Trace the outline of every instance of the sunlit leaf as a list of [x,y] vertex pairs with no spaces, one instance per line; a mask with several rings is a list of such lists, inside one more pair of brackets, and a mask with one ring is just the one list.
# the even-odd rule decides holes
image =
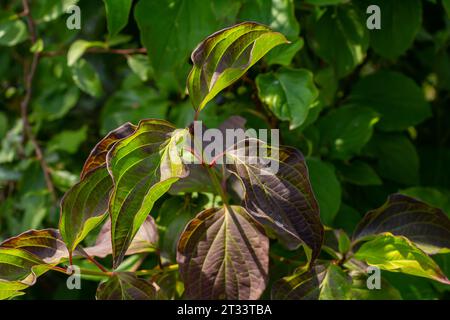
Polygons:
[[406,237],[427,253],[435,253],[450,250],[450,221],[447,215],[441,210],[430,206],[425,203],[405,195],[395,194],[390,196],[385,204],[378,209],[368,212],[355,230],[353,237],[354,240],[361,240],[369,236],[389,232],[395,235]]
[[293,69],[283,68],[276,72],[258,75],[256,79],[256,83],[258,90],[258,94],[260,98],[276,116],[279,120],[286,120],[290,122],[290,129],[294,129],[304,123],[307,117],[309,111],[314,105],[318,96],[318,91],[314,83],[312,73],[305,69]]
[[426,254],[405,237],[401,236],[395,236],[389,233],[384,233],[372,237],[370,240],[362,244],[353,257],[356,259],[364,261],[370,265],[378,267],[381,269],[393,272],[400,272],[426,278],[432,279],[450,285],[450,282],[442,272],[437,264]]
[[114,187],[109,206],[109,212],[112,223],[112,235],[114,266],[118,267],[131,241],[151,210],[155,201],[168,191],[172,184],[180,178],[186,176],[187,172],[181,158],[182,149],[186,138],[189,133],[186,129],[178,130],[169,123],[162,120],[142,120],[133,134],[117,143],[107,155],[108,169],[113,178]]
[[188,298],[195,299],[238,299],[249,300],[258,299],[266,287],[268,272],[268,256],[269,244],[268,239],[259,225],[255,223],[243,207],[235,206],[228,207],[208,209],[200,213],[189,223],[181,236],[178,246],[178,255],[177,259],[180,266],[180,271],[185,284],[185,293]]
[[70,252],[74,251],[76,247],[85,237],[90,231],[103,221],[106,216],[109,198],[113,184],[106,167],[106,154],[114,145],[118,141],[124,138],[134,132],[135,127],[128,123],[111,132],[94,147],[84,165],[81,175],[81,181],[76,184],[66,193],[61,202],[61,216],[59,227],[62,237],[67,245]]
[[277,45],[287,42],[286,38],[280,33],[274,32],[267,27],[256,23],[246,22],[220,31],[210,36],[201,42],[193,52],[191,58],[194,65],[188,77],[188,89],[193,106],[196,110],[200,110],[222,90],[230,85],[241,77],[245,72],[268,52]]

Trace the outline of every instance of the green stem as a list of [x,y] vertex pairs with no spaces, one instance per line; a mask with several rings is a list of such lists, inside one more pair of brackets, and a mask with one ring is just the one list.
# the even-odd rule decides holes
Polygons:
[[228,205],[228,198],[226,194],[224,189],[223,189],[222,185],[217,176],[215,169],[206,165],[205,167],[215,188],[221,197],[224,204],[227,205]]
[[140,276],[152,276],[165,272],[171,272],[176,271],[179,269],[179,265],[177,264],[173,264],[175,265],[170,265],[160,269],[142,270],[137,271],[136,270],[135,275]]

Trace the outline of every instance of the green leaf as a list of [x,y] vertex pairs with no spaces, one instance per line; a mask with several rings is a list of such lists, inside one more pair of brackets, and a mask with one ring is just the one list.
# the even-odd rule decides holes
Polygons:
[[368,146],[372,149],[373,155],[378,158],[378,163],[376,167],[377,172],[384,178],[406,185],[417,185],[419,182],[419,158],[414,145],[406,136],[402,135],[384,134],[386,135],[378,134],[373,137]]
[[336,75],[340,78],[348,74],[359,64],[363,61],[369,43],[368,32],[364,22],[357,10],[350,5],[344,5],[340,6],[327,8],[325,13],[319,19],[314,26],[314,36],[311,36],[311,43],[319,56],[334,68]]
[[126,26],[128,22],[128,18],[130,10],[131,10],[132,0],[104,0],[106,12],[108,29],[110,36],[115,36]]
[[418,199],[426,203],[431,206],[436,207],[442,210],[450,217],[450,192],[447,190],[442,190],[434,188],[428,187],[413,187],[401,190],[400,189],[399,193]]
[[450,19],[450,0],[442,0],[442,4],[444,8],[447,13],[447,15]]
[[305,69],[291,69],[283,68],[275,72],[257,75],[256,83],[260,100],[267,105],[270,110],[281,120],[286,120],[290,122],[290,129],[294,129],[303,124],[307,117],[309,110],[315,105],[318,95],[318,91],[314,83],[312,73]]
[[[194,211],[196,209],[190,201],[186,201],[186,197],[173,197],[166,200],[161,206],[157,221],[160,231],[161,239],[159,243],[162,258],[172,261],[176,261],[177,244],[181,234],[188,223],[200,210]],[[190,177],[192,173],[190,170]]]
[[329,150],[330,156],[334,158],[346,160],[355,154],[359,154],[362,148],[370,139],[372,135],[374,125],[378,122],[379,118],[376,112],[369,108],[361,106],[356,107],[348,106],[343,106],[333,110],[319,120],[317,125],[321,135],[321,142],[322,146]]
[[30,3],[31,7],[31,11],[35,20],[39,22],[48,22],[52,21],[56,19],[65,13],[66,13],[69,8],[74,5],[77,4],[78,0],[42,0],[38,1],[33,1]]
[[337,166],[338,171],[344,181],[357,185],[362,186],[368,186],[381,185],[382,181],[375,171],[370,165],[365,162],[359,160],[355,160],[348,164],[341,164]]
[[0,139],[2,140],[5,138],[8,131],[8,119],[5,113],[1,112],[0,113]]
[[90,95],[97,98],[103,94],[103,90],[101,82],[99,76],[93,67],[88,62],[83,59],[76,62],[71,68],[72,72],[72,77],[75,83],[81,90]]
[[298,38],[300,27],[295,15],[294,0],[244,0],[238,18],[239,21],[256,21],[269,27],[273,30],[281,33],[285,35],[287,39],[292,41]]
[[138,123],[142,119],[149,118],[165,118],[169,107],[169,101],[156,90],[145,85],[138,79],[139,84],[128,87],[124,87],[112,94],[108,99],[101,113],[101,132],[106,133],[126,122]]
[[421,27],[422,21],[422,2],[419,0],[414,0],[407,2],[399,0],[365,0],[358,3],[364,11],[370,5],[376,5],[380,7],[381,29],[377,29],[369,30],[371,47],[380,55],[389,59],[396,59],[406,51],[412,45],[415,38]]
[[416,125],[431,116],[431,110],[429,105],[425,100],[423,92],[417,84],[411,79],[397,72],[389,71],[379,71],[360,80],[354,87],[350,96],[350,103],[360,106],[370,107],[380,114],[381,118],[377,127],[385,131],[399,131],[407,129],[408,127]]
[[270,66],[271,65],[277,64],[285,66],[289,66],[297,53],[303,48],[304,44],[303,38],[298,38],[292,42],[288,44],[282,44],[278,46],[273,49],[267,54],[265,58]]
[[117,272],[106,281],[101,283],[98,288],[96,294],[96,300],[155,300],[158,298],[158,291],[159,289],[155,284],[143,279],[137,278],[133,273],[127,272]]
[[58,83],[51,87],[40,93],[32,103],[33,109],[33,115],[35,115],[37,119],[51,121],[59,119],[65,116],[70,110],[76,106],[80,95],[80,90],[72,84],[70,86],[64,83]]
[[26,40],[28,36],[27,25],[21,20],[8,20],[8,19],[0,22],[0,46],[10,46],[8,47],[14,46]]
[[340,184],[335,174],[334,169],[331,165],[316,159],[310,158],[306,160],[306,161],[313,190],[319,204],[321,220],[326,225],[331,225],[339,209],[341,202],[341,193],[342,193]]
[[113,184],[106,167],[106,155],[111,148],[119,141],[134,132],[135,128],[132,124],[126,124],[111,132],[95,146],[85,163],[81,175],[81,181],[72,187],[64,196],[61,202],[61,216],[59,226],[62,237],[67,245],[69,252],[73,252],[78,244],[84,239],[89,232],[102,222],[106,215],[108,208],[108,202]]
[[86,125],[77,130],[65,130],[59,133],[51,138],[47,145],[47,152],[56,151],[64,151],[72,154],[76,153],[82,143],[86,140],[87,136],[87,131],[88,129]]
[[152,75],[153,74],[153,70],[147,56],[141,55],[131,55],[127,57],[127,62],[132,71],[144,82],[148,80]]
[[209,34],[222,27],[222,23],[217,20],[212,9],[212,2],[206,0],[196,1],[183,0],[165,1],[164,2],[141,0],[136,5],[134,11],[135,19],[138,25],[140,31],[141,43],[147,48],[150,61],[155,71],[158,76],[165,73],[171,73],[171,76],[180,78],[185,81],[188,70],[186,61],[192,49],[205,37]]
[[[303,155],[296,149],[288,147],[281,147],[269,146],[262,141],[247,139],[237,143],[234,147],[226,152],[226,160],[227,167],[240,181],[244,190],[244,197],[245,207],[252,217],[264,226],[275,232],[279,240],[288,248],[292,250],[302,245],[308,257],[309,264],[319,255],[323,237],[323,227],[320,220],[318,204],[313,194],[305,161]],[[247,158],[247,155],[259,155],[257,159]],[[262,148],[266,148],[267,154],[257,152]]]
[[305,2],[311,4],[320,6],[325,5],[333,5],[346,2],[348,0],[305,0]]
[[93,41],[80,40],[76,40],[76,41],[72,43],[68,51],[67,56],[67,65],[69,66],[73,66],[83,55],[86,51],[88,49],[93,47],[97,47],[104,48],[106,47],[105,43],[97,41],[91,42]]
[[199,44],[192,54],[191,58],[194,65],[189,75],[187,85],[192,104],[196,110],[200,110],[222,90],[230,85],[237,80],[253,65],[259,60],[269,51],[276,46],[287,42],[286,38],[280,33],[274,32],[267,27],[256,23],[246,22],[221,30],[208,37]]
[[319,264],[309,271],[299,270],[294,275],[283,278],[274,284],[271,293],[272,299],[283,300],[347,300],[350,298],[350,292],[352,288],[351,278],[339,267],[332,264]]
[[109,212],[112,223],[112,235],[114,267],[118,266],[123,259],[125,253],[134,236],[152,208],[156,200],[166,193],[174,182],[188,174],[181,159],[181,149],[189,133],[186,129],[178,130],[169,123],[163,120],[150,120],[142,120],[133,134],[117,143],[109,153],[107,157],[108,169],[114,180],[114,190],[110,198]]
[[381,269],[393,272],[399,272],[432,279],[446,284],[450,284],[450,282],[442,272],[437,264],[433,260],[406,238],[401,236],[395,236],[389,233],[385,233],[373,237],[372,239],[362,245],[354,255],[354,258],[365,262],[370,265],[378,267]]
[[37,277],[48,271],[49,267],[42,261],[35,256],[23,250],[14,248],[0,247],[0,299],[6,299],[23,294],[20,290],[25,289],[35,283]]
[[63,198],[61,204],[61,218],[59,227],[62,236],[70,252],[73,252],[78,244],[85,238],[88,233],[104,220],[108,207],[108,201],[112,186],[112,182],[105,164],[87,173],[85,177],[68,191]]
[[394,194],[389,197],[387,202],[379,208],[367,213],[355,230],[353,237],[354,240],[362,240],[369,236],[381,233],[388,232],[400,236],[405,236],[423,250],[428,253],[448,252],[450,248],[450,221],[447,215],[440,210],[415,199],[401,194]]
[[180,238],[178,246],[178,255],[177,260],[180,266],[180,270],[185,286],[185,295],[191,299],[232,299],[251,300],[258,299],[266,287],[268,274],[268,258],[269,242],[262,229],[250,216],[243,207],[235,206],[208,209],[198,214],[187,226]]

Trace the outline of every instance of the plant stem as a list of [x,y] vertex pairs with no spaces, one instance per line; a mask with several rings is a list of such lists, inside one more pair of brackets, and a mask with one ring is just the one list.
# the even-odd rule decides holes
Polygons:
[[[36,157],[40,163],[44,176],[45,181],[48,189],[54,202],[57,202],[57,197],[51,177],[49,168],[44,158],[43,153],[29,123],[28,114],[28,107],[32,97],[32,85],[40,56],[38,51],[33,54],[31,65],[25,70],[25,95],[21,103],[21,115],[24,133],[23,145],[28,137],[34,148]],[[23,13],[27,20],[28,30],[30,34],[31,44],[34,45],[37,40],[37,35],[36,26],[31,14],[28,0],[22,0],[24,10]]]
[[109,273],[109,271],[102,265],[98,262],[85,251],[80,247],[78,247],[78,249],[82,254],[82,255],[95,265],[104,273]]
[[152,276],[165,272],[171,272],[176,271],[179,269],[179,265],[178,264],[175,264],[164,267],[165,268],[146,270],[140,270],[134,273],[138,276]]
[[224,189],[222,186],[222,185],[217,176],[216,172],[214,168],[207,165],[203,166],[205,167],[215,188],[218,192],[221,197],[224,204],[227,205],[228,205],[228,198]]

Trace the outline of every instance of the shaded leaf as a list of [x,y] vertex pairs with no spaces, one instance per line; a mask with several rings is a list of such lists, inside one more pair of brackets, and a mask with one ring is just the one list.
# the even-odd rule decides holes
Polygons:
[[362,240],[369,236],[389,232],[395,235],[406,237],[413,242],[423,250],[429,253],[436,253],[442,251],[446,251],[450,249],[450,221],[447,215],[441,210],[430,206],[425,203],[405,195],[395,194],[390,196],[385,204],[379,208],[367,213],[356,229],[353,235],[353,240]]
[[103,94],[103,90],[101,82],[99,76],[93,67],[88,62],[83,59],[79,59],[71,68],[72,72],[72,77],[75,83],[81,90],[90,95],[97,98]]
[[344,76],[351,72],[358,64],[362,62],[369,44],[368,31],[362,18],[357,11],[350,5],[341,5],[343,6],[329,7],[317,22],[314,27],[314,37],[311,37],[311,43],[318,55],[333,67],[336,74],[339,78]]
[[420,29],[422,21],[422,2],[419,0],[414,0],[407,2],[399,0],[366,0],[358,3],[365,12],[368,5],[375,5],[379,6],[381,14],[381,29],[377,29],[369,30],[371,47],[380,55],[386,58],[395,59],[404,53],[413,43],[415,37]]
[[137,278],[133,273],[123,272],[116,273],[105,282],[102,282],[97,289],[96,298],[98,300],[154,300],[157,298],[159,289],[155,284],[143,279]]
[[427,118],[431,116],[431,110],[429,105],[425,100],[424,95],[420,87],[411,79],[400,73],[391,71],[379,71],[377,73],[364,77],[354,86],[350,95],[350,103],[359,106],[370,107],[380,114],[381,118],[377,125],[377,127],[385,131],[400,131],[420,123]]
[[266,287],[268,271],[268,258],[269,242],[262,229],[252,219],[243,207],[233,206],[208,209],[200,213],[188,224],[179,241],[177,261],[180,265],[180,270],[185,286],[185,295],[191,299],[230,299],[251,300],[258,299]]
[[187,85],[192,104],[196,110],[200,110],[222,90],[230,85],[237,80],[253,65],[275,46],[287,42],[286,38],[280,33],[274,32],[267,27],[256,23],[245,22],[229,28],[224,29],[211,35],[201,42],[193,52],[191,58],[194,65],[189,75]]
[[370,165],[365,162],[359,160],[355,160],[348,164],[342,164],[337,166],[338,171],[342,177],[344,181],[357,185],[364,186],[381,185],[382,181],[375,171]]
[[375,134],[367,146],[371,153],[369,154],[378,158],[377,166],[375,167],[379,175],[386,179],[397,182],[403,185],[415,185],[419,184],[419,158],[415,146],[409,138],[403,135],[397,134]]
[[359,153],[364,145],[369,141],[372,135],[374,125],[378,122],[379,118],[378,114],[369,108],[361,106],[356,107],[348,106],[343,106],[333,110],[323,117],[320,118],[317,124],[321,134],[321,143],[328,151],[331,157],[346,160],[352,156]]
[[405,237],[401,236],[395,236],[389,233],[384,233],[375,236],[370,240],[362,244],[354,255],[354,258],[365,262],[370,265],[378,267],[381,269],[393,272],[400,272],[426,278],[432,279],[446,284],[450,284],[450,282],[442,272],[439,267],[432,259]]
[[[145,252],[149,252],[154,250],[158,242],[158,231],[154,219],[148,215],[146,219],[139,229],[132,241],[125,255],[130,255]],[[95,245],[85,248],[84,251],[91,256],[96,256],[102,258],[106,257],[108,255],[112,254],[111,229],[111,222],[109,218],[102,227],[97,237]]]
[[[227,167],[241,182],[245,191],[244,200],[246,208],[253,218],[276,233],[278,237],[288,248],[294,249],[303,244],[310,261],[314,260],[320,251],[323,235],[323,228],[320,221],[319,208],[310,185],[308,171],[303,155],[296,149],[288,147],[270,147],[262,141],[258,141],[254,139],[247,139],[237,143],[231,150],[226,151]],[[257,148],[266,148],[266,154],[259,154]]]
[[128,18],[132,3],[132,0],[104,0],[106,12],[108,29],[110,36],[115,36],[125,27],[128,22]]
[[313,191],[319,205],[321,219],[325,225],[331,225],[340,207],[342,190],[339,181],[336,176],[333,166],[317,159],[309,158],[306,161],[309,172],[309,176]]
[[0,22],[0,46],[14,46],[26,40],[28,35],[27,28],[26,24],[22,20],[16,19],[18,20],[11,20],[7,19]]
[[167,192],[174,182],[188,174],[182,161],[182,148],[189,132],[185,129],[180,131],[164,120],[150,120],[142,120],[132,135],[118,142],[107,155],[108,169],[114,181],[114,190],[111,196],[109,207],[109,212],[112,223],[112,235],[114,266],[118,267],[131,241],[151,210],[153,205],[163,194]]
[[286,120],[290,122],[290,129],[294,129],[301,125],[305,122],[309,111],[314,105],[318,96],[318,91],[314,83],[312,73],[305,69],[291,69],[283,68],[276,72],[258,75],[256,79],[256,83],[258,90],[258,95],[261,101],[265,103],[272,112],[281,120]]

